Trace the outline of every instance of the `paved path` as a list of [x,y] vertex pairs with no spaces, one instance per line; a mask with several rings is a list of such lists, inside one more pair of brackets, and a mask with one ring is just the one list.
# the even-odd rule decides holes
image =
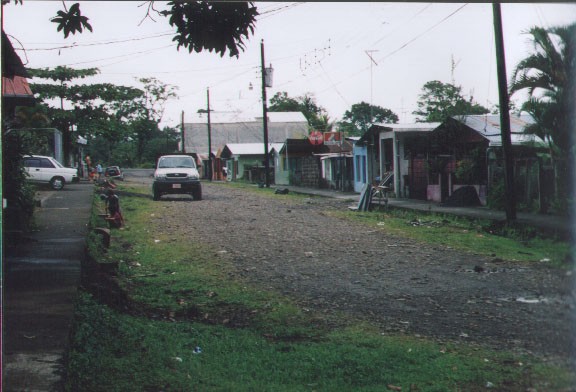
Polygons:
[[80,264],[83,257],[94,186],[87,183],[67,185],[62,191],[43,191],[42,207],[37,208],[34,217],[39,229],[34,232],[13,252],[4,257],[5,269],[3,299],[3,359],[2,390],[6,392],[19,391],[58,391],[61,378],[62,359],[67,347],[77,288],[80,278]]

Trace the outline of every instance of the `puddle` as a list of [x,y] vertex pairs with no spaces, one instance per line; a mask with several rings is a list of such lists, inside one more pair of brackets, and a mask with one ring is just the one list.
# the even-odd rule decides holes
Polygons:
[[516,302],[524,303],[529,304],[545,303],[549,303],[553,301],[552,300],[551,298],[534,298],[522,297],[518,297],[517,299],[516,297]]

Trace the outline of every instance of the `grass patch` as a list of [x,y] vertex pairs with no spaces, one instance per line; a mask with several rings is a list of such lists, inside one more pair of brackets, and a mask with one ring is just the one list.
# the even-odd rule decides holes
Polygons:
[[571,250],[568,242],[539,237],[535,230],[528,230],[508,229],[494,226],[491,222],[468,218],[394,209],[383,212],[358,212],[346,211],[329,213],[343,218],[358,221],[377,228],[393,235],[410,238],[430,244],[448,247],[463,251],[504,260],[531,262],[544,262],[552,266],[568,266],[566,262],[569,257]]
[[[104,261],[119,261],[118,284],[127,292],[129,307],[111,308],[101,303],[89,292],[81,292],[78,299],[70,350],[67,359],[66,391],[129,391],[383,391],[401,387],[403,391],[485,391],[487,384],[497,391],[524,391],[531,387],[552,391],[571,385],[571,374],[562,368],[545,367],[506,353],[489,351],[462,345],[443,345],[427,340],[401,336],[388,336],[369,325],[303,310],[286,298],[230,277],[231,266],[213,250],[191,241],[172,241],[168,238],[158,238],[150,227],[160,207],[148,197],[140,197],[138,189],[131,189],[130,194],[121,196],[127,227],[113,232],[112,247],[106,251],[98,247],[91,248]],[[100,202],[95,198],[95,211]]]

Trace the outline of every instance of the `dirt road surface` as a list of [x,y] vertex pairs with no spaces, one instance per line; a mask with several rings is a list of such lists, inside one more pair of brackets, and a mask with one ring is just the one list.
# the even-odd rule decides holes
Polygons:
[[440,246],[429,245],[387,234],[384,226],[370,226],[333,216],[329,212],[346,210],[351,202],[327,198],[293,198],[282,195],[268,195],[204,183],[204,201],[193,201],[171,197],[162,197],[162,214],[156,221],[158,231],[178,239],[187,237],[212,245],[216,255],[230,259],[236,268],[237,274],[254,283],[290,296],[306,307],[323,312],[340,312],[375,323],[385,333],[401,333],[424,336],[443,341],[459,341],[530,354],[553,361],[570,362],[574,357],[574,310],[575,301],[574,278],[568,271],[548,268],[544,263],[531,264],[505,261],[466,253]]

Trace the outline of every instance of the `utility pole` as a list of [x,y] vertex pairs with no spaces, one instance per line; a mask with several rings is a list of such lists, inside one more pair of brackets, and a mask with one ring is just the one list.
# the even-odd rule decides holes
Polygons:
[[373,52],[377,52],[379,50],[366,50],[365,52],[370,59],[371,60],[370,67],[370,107],[371,115],[370,122],[372,122],[373,116],[373,65],[378,65],[371,55]]
[[185,136],[184,117],[184,110],[182,110],[181,117],[181,152],[184,153],[185,153]]
[[507,223],[511,223],[516,220],[516,199],[514,187],[513,158],[511,139],[510,122],[508,89],[506,72],[501,11],[499,3],[493,3],[493,9],[497,70],[499,95],[501,136],[505,171],[505,189],[506,217]]
[[265,159],[264,157],[265,175],[265,185],[268,189],[270,186],[269,166],[268,137],[267,109],[266,84],[266,72],[265,68],[264,47],[264,39],[261,42],[261,61],[262,93],[263,115],[264,149]]
[[212,169],[211,148],[211,127],[210,106],[210,97],[209,88],[207,88],[207,118],[208,140],[208,162],[207,175],[210,181],[212,181]]

